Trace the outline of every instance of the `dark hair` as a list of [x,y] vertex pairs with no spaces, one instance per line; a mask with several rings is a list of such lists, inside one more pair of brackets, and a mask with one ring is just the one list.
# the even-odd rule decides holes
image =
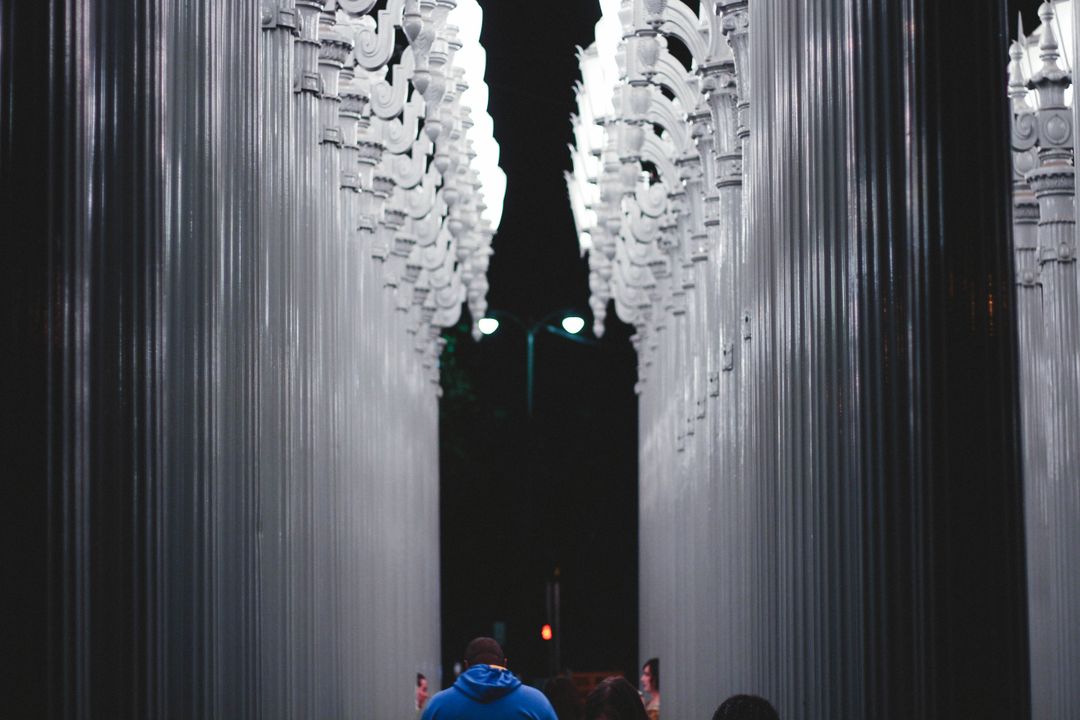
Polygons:
[[719,706],[713,716],[712,720],[779,720],[779,715],[773,706],[763,698],[752,695],[741,694],[730,697]]
[[419,687],[422,681],[426,679],[426,676],[422,673],[418,672],[416,676],[416,686]]
[[597,720],[602,717],[606,720],[648,720],[642,700],[636,689],[623,677],[610,677],[600,682],[589,695],[585,703],[585,720]]
[[472,640],[465,649],[464,660],[468,666],[479,664],[499,665],[504,662],[505,656],[501,647],[497,641],[489,637],[479,637]]
[[558,720],[581,720],[583,713],[583,703],[579,692],[572,680],[564,676],[557,676],[548,680],[543,687],[543,692],[550,702],[554,709]]
[[660,692],[660,685],[659,662],[658,658],[653,657],[646,661],[643,666],[643,669],[648,668],[650,675],[653,689],[658,693]]

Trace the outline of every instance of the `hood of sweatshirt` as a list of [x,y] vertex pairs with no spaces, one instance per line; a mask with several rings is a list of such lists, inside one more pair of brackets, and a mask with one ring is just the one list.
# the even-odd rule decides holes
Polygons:
[[489,703],[504,697],[522,685],[521,680],[508,670],[497,666],[479,664],[471,666],[455,680],[454,687],[471,699],[480,703]]

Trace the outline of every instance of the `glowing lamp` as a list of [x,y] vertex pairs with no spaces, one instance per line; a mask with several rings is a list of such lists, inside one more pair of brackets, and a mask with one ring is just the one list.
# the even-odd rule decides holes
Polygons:
[[584,319],[576,316],[570,316],[562,319],[562,327],[567,333],[574,334],[581,332],[585,325]]
[[499,327],[499,322],[497,319],[489,317],[484,317],[479,320],[477,324],[478,328],[483,335],[490,335],[496,332]]
[[548,641],[552,640],[553,636],[553,632],[550,624],[544,624],[541,629],[541,637],[544,641]]

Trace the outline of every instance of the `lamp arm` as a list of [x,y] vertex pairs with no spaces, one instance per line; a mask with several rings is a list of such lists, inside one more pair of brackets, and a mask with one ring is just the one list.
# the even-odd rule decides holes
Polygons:
[[579,344],[592,347],[600,346],[602,343],[596,340],[586,337],[569,333],[561,328],[545,323],[541,327],[548,332]]
[[507,320],[515,324],[526,333],[530,332],[529,326],[517,316],[507,311],[492,309],[486,313],[486,316],[502,321],[503,320]]

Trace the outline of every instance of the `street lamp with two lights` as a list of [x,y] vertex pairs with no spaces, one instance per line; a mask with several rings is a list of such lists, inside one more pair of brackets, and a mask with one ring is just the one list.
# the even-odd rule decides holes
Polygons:
[[[527,388],[527,409],[529,417],[533,415],[535,348],[535,338],[538,332],[544,331],[556,336],[584,345],[594,346],[598,344],[595,340],[580,335],[586,324],[584,319],[578,315],[564,310],[555,311],[530,324],[526,323],[512,313],[495,310],[477,322],[477,327],[482,335],[489,336],[497,332],[501,325],[501,321],[507,321],[519,327],[526,334],[527,352],[526,382]],[[558,318],[560,323],[556,326],[552,323]]]

